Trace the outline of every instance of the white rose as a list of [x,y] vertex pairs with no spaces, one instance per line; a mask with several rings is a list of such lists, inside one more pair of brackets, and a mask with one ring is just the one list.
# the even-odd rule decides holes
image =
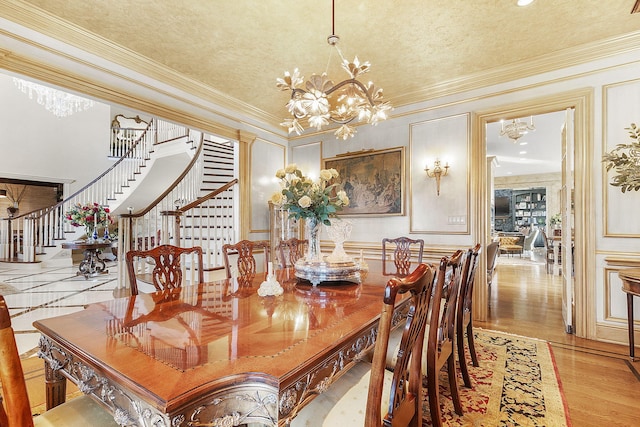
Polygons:
[[279,206],[283,204],[285,200],[285,199],[284,195],[280,192],[277,192],[272,195],[270,200],[274,205],[278,205]]
[[333,168],[329,169],[329,170],[331,173],[333,178],[335,178],[339,177],[339,174],[337,170]]
[[331,179],[333,176],[330,170],[321,170],[320,173],[320,177],[323,181],[327,181]]
[[299,206],[303,208],[304,209],[308,208],[311,204],[311,199],[310,197],[305,195],[306,196],[301,197],[298,202]]
[[297,165],[293,163],[291,164],[290,164],[285,167],[285,171],[287,174],[291,174],[295,172],[297,169]]
[[283,169],[278,169],[275,176],[280,179],[281,179],[285,177],[285,170]]
[[350,201],[345,191],[339,191],[337,194],[337,196],[342,204],[342,205],[347,206],[350,202]]

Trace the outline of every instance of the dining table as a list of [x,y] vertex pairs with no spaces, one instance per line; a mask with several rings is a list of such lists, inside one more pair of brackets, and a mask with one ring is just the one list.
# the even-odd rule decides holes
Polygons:
[[[392,276],[380,262],[370,262],[358,281],[323,282],[316,286],[297,278],[293,269],[276,270],[275,274],[284,291],[282,295],[260,297],[256,291],[265,279],[264,273],[240,280],[236,278],[184,286],[153,293],[135,295],[89,304],[79,312],[36,321],[34,325],[41,333],[38,355],[45,360],[45,378],[48,409],[65,401],[67,380],[74,382],[82,392],[95,398],[113,413],[115,421],[121,426],[234,426],[253,423],[271,426],[286,426],[306,404],[329,387],[347,370],[367,357],[375,343],[385,285]],[[397,326],[408,314],[410,297],[400,294],[393,322]]]

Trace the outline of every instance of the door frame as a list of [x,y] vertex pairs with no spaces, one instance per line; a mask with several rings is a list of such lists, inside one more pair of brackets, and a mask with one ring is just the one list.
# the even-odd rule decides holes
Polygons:
[[[475,213],[472,222],[475,238],[484,248],[490,241],[490,226],[486,152],[486,124],[504,119],[508,120],[525,116],[536,115],[573,108],[575,113],[574,118],[575,145],[574,151],[575,219],[575,336],[593,339],[595,335],[595,275],[593,269],[595,265],[595,227],[589,226],[595,223],[594,202],[594,185],[591,171],[594,149],[593,133],[594,125],[593,89],[587,88],[495,107],[475,112],[472,116],[472,155],[474,159],[472,171],[472,193],[480,196],[475,202]],[[488,290],[486,278],[486,256],[481,256],[479,260],[478,282],[474,288],[474,319],[485,322],[488,315]]]

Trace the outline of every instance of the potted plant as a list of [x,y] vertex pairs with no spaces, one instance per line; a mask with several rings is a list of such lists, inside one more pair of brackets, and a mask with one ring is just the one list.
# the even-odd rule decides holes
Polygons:
[[556,228],[561,228],[562,223],[561,214],[559,213],[557,213],[550,218],[549,222],[552,227],[558,229]]
[[626,144],[618,144],[611,152],[603,154],[603,162],[605,163],[607,172],[612,169],[616,172],[610,184],[613,186],[619,187],[622,193],[631,190],[637,191],[640,190],[640,140],[640,130],[635,123],[631,123],[630,127],[626,128],[632,141]]

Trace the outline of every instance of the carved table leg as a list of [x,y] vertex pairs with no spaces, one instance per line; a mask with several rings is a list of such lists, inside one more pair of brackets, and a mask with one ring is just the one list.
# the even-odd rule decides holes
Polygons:
[[52,369],[48,361],[45,360],[45,374],[46,396],[46,409],[48,410],[65,402],[66,398],[66,378],[58,371]]

